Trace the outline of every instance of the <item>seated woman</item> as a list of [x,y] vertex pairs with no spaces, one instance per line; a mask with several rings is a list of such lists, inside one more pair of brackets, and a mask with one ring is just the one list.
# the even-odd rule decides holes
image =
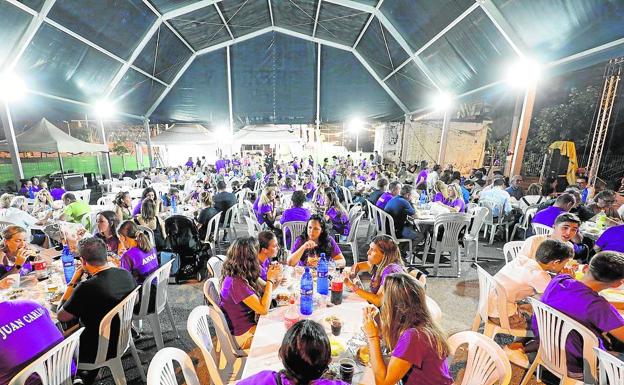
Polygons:
[[452,212],[456,212],[463,213],[466,211],[466,208],[462,193],[461,188],[459,184],[453,183],[448,186],[449,196],[448,202],[447,206],[451,209]]
[[162,201],[155,190],[150,187],[148,187],[143,190],[141,198],[137,204],[134,208],[132,213],[134,217],[135,216],[140,214],[142,204],[145,199],[150,199],[154,201],[156,205],[156,212],[157,214],[163,211],[163,205]]
[[306,319],[297,322],[286,332],[279,350],[279,357],[285,369],[278,372],[268,370],[262,371],[245,379],[238,381],[238,385],[294,385],[299,384],[322,385],[347,385],[344,381],[325,379],[321,378],[331,362],[331,347],[329,339],[323,327],[315,321]]
[[184,200],[184,203],[191,204],[194,200],[194,202],[198,202],[200,194],[204,191],[204,184],[202,180],[197,180],[195,183],[195,189],[186,196]]
[[121,255],[123,248],[117,234],[117,229],[120,223],[116,213],[110,210],[106,210],[97,214],[96,219],[96,224],[94,236],[97,238],[102,239],[106,245],[109,255],[114,253],[117,257]]
[[10,207],[5,210],[2,217],[3,221],[9,222],[23,227],[32,234],[32,240],[31,237],[27,237],[31,243],[48,248],[48,238],[43,232],[31,232],[31,226],[38,226],[45,225],[50,217],[52,216],[52,211],[50,211],[40,220],[34,217],[27,212],[28,206],[28,202],[27,198],[20,196],[16,196],[11,199]]
[[293,192],[296,190],[296,186],[294,185],[293,180],[290,176],[288,176],[284,179],[284,183],[283,185],[280,189],[280,192]]
[[135,216],[133,220],[138,225],[149,228],[154,234],[155,247],[157,251],[161,251],[165,248],[166,232],[164,222],[157,216],[156,203],[147,197],[142,203],[140,215]]
[[207,191],[203,191],[200,195],[199,201],[201,205],[201,208],[197,217],[196,222],[199,234],[199,239],[203,241],[206,237],[207,227],[209,220],[220,212],[213,206],[213,194]]
[[432,202],[438,202],[447,206],[450,201],[449,199],[449,195],[448,186],[443,181],[439,180],[438,179],[435,183],[434,188],[435,194],[432,200]]
[[278,219],[277,212],[277,204],[278,202],[276,190],[272,187],[267,187],[263,190],[258,203],[257,210],[255,214],[257,219],[260,224],[266,223],[269,228],[275,229],[276,225],[276,219]]
[[140,230],[138,226],[133,221],[129,220],[124,222],[119,226],[118,233],[119,239],[126,251],[121,257],[120,267],[130,272],[137,283],[142,284],[145,279],[153,272],[159,268],[159,264],[156,251],[147,234]]
[[344,267],[346,262],[342,253],[335,240],[328,233],[325,220],[320,215],[312,215],[308,221],[306,227],[300,237],[296,239],[291,250],[291,254],[287,261],[290,266],[300,265],[305,266],[315,266],[322,253],[333,259],[337,267]]
[[62,188],[61,182],[56,181],[52,183],[50,193],[55,201],[57,201],[61,200],[63,195],[66,191]]
[[267,271],[267,279],[263,287],[260,281],[261,267],[258,258],[258,241],[252,237],[242,237],[235,240],[227,251],[227,257],[222,267],[221,288],[221,301],[220,306],[224,313],[230,330],[241,348],[246,350],[250,347],[256,327],[256,315],[267,315],[272,298],[272,292],[280,275],[280,265],[270,265]]
[[306,172],[306,177],[305,182],[303,186],[303,189],[306,194],[306,196],[307,200],[312,200],[316,190],[316,186],[314,182],[314,177],[311,172]]
[[47,214],[49,212],[53,210],[52,205],[54,201],[50,193],[47,189],[41,189],[36,195],[35,201],[31,213],[34,217],[38,214],[43,213]]
[[349,214],[339,201],[337,195],[333,189],[328,188],[325,190],[326,202],[325,219],[332,224],[332,229],[329,233],[334,233],[339,235],[342,237],[347,237],[350,231]]
[[133,216],[131,208],[132,200],[128,191],[120,191],[116,196],[114,200],[115,208],[116,215],[118,216],[120,222],[123,221],[132,219]]
[[32,271],[32,267],[29,258],[35,255],[34,250],[28,248],[27,236],[27,230],[22,227],[14,225],[9,225],[1,232],[2,240],[0,243],[0,288],[6,289],[13,283],[6,279],[9,275],[17,274],[24,276]]
[[180,204],[180,200],[179,191],[177,188],[171,187],[167,193],[162,197],[163,207],[171,207],[172,205],[172,201],[175,200],[177,206],[178,205]]
[[[449,353],[449,348],[445,334],[433,320],[426,305],[425,289],[411,276],[404,273],[395,273],[387,276],[383,285],[383,296],[379,326],[376,320],[379,310],[372,306],[364,309],[363,328],[367,338],[370,355],[370,362],[374,375],[376,385],[393,385],[402,379],[404,384],[426,384],[449,385],[453,383],[446,360]],[[381,339],[391,352],[391,356],[387,365],[383,358],[381,348]]]

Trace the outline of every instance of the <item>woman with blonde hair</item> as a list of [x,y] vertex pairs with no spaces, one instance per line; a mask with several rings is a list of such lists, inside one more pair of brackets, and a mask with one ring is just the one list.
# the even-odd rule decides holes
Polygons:
[[449,194],[447,206],[451,209],[452,212],[457,212],[461,213],[465,212],[465,204],[460,186],[455,183],[451,183],[448,187]]
[[[405,385],[424,384],[449,385],[453,383],[446,360],[450,350],[446,340],[446,335],[434,321],[427,307],[424,287],[413,277],[404,273],[396,273],[387,276],[383,286],[383,296],[379,326],[375,319],[380,311],[375,307],[371,306],[364,309],[363,322],[363,329],[366,335],[370,354],[370,362],[374,375],[376,385],[392,385],[402,380]],[[384,361],[381,350],[382,338],[386,347],[392,351],[388,365]]]
[[158,217],[158,211],[156,202],[149,198],[145,198],[142,202],[140,214],[134,217],[134,222],[138,225],[146,227],[153,231],[155,242],[156,251],[162,251],[165,247],[166,231],[164,221]]
[[442,180],[438,179],[435,183],[434,186],[434,190],[436,194],[435,194],[433,199],[432,202],[438,202],[447,205],[449,201],[449,195],[448,186]]
[[54,200],[50,193],[47,189],[43,189],[38,191],[36,195],[35,200],[32,211],[32,215],[35,216],[39,213],[44,213],[53,210],[52,205]]
[[257,206],[256,215],[257,219],[260,224],[265,223],[269,226],[269,228],[273,229],[277,226],[276,220],[278,219],[277,210],[277,203],[278,201],[276,188],[272,187],[266,187],[262,192]]

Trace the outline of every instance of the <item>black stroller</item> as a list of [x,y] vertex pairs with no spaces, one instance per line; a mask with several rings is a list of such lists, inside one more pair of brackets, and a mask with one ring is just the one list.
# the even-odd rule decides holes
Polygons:
[[182,215],[173,215],[165,220],[165,227],[167,235],[166,242],[168,251],[177,255],[179,268],[174,274],[176,283],[192,279],[196,279],[200,281],[207,277],[207,267],[206,263],[208,255],[204,252],[201,242],[200,243],[197,228],[191,219]]

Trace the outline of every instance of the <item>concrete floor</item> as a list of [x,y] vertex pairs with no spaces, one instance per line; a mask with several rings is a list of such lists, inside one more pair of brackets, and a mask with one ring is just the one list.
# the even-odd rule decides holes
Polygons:
[[[460,278],[441,278],[429,277],[427,281],[427,294],[436,301],[442,310],[443,316],[441,324],[444,330],[450,335],[463,330],[470,330],[476,311],[478,299],[478,281],[473,262],[462,262],[462,273]],[[165,345],[179,348],[188,353],[192,357],[202,384],[208,384],[208,374],[199,349],[195,347],[186,330],[186,320],[188,315],[193,308],[203,304],[202,284],[192,281],[179,285],[169,285],[169,299],[180,338],[177,340],[165,316],[160,318],[164,334]],[[505,264],[502,252],[502,241],[491,246],[481,241],[479,248],[479,264],[492,274],[499,270]],[[136,342],[137,348],[143,351],[140,355],[146,373],[151,359],[156,352],[155,343],[148,325],[144,327],[144,334]],[[122,359],[129,385],[142,384],[134,363],[129,354]],[[362,235],[359,251],[361,259],[365,258],[368,243],[364,239],[366,221],[359,228]],[[513,365],[513,376],[511,384],[519,384],[525,371]],[[104,384],[113,384],[109,371],[103,370],[97,383]],[[343,249],[348,262],[350,262],[350,251]],[[441,269],[441,275],[450,274],[450,269]],[[452,371],[456,372],[463,365],[459,364],[452,367]],[[246,230],[241,226],[239,234],[246,234]],[[529,384],[537,384],[533,379]]]

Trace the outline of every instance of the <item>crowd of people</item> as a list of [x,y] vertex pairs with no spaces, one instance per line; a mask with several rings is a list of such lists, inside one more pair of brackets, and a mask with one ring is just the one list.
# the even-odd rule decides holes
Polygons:
[[[543,302],[575,318],[596,333],[606,348],[620,349],[624,338],[624,318],[597,291],[622,285],[624,277],[624,226],[616,205],[619,195],[611,190],[589,187],[584,176],[562,193],[556,193],[554,180],[528,186],[525,192],[522,176],[514,176],[508,181],[499,173],[474,169],[467,176],[452,168],[426,164],[384,165],[376,153],[358,160],[350,156],[326,158],[320,164],[311,159],[276,160],[271,155],[260,158],[234,156],[208,165],[204,159],[190,160],[182,167],[149,170],[142,177],[146,187],[138,200],[133,201],[127,191],[117,193],[113,210],[99,211],[90,231],[83,231],[75,252],[81,263],[68,285],[56,318],[61,322],[79,322],[86,328],[81,337],[80,362],[93,362],[96,352],[99,324],[103,316],[160,267],[160,253],[167,250],[167,233],[161,215],[177,203],[198,207],[193,220],[201,239],[209,240],[208,223],[217,214],[226,212],[240,201],[237,193],[243,191],[253,203],[253,218],[265,229],[254,236],[244,236],[231,240],[220,278],[221,308],[237,344],[247,350],[254,338],[258,317],[269,312],[273,291],[281,278],[282,268],[278,261],[291,266],[316,266],[323,254],[339,269],[352,265],[344,285],[370,304],[361,316],[376,384],[453,384],[446,359],[450,351],[446,336],[427,308],[423,272],[409,268],[395,238],[383,233],[371,239],[365,261],[347,261],[338,244],[355,229],[350,222],[349,201],[342,186],[350,190],[354,204],[374,205],[393,217],[397,235],[424,246],[428,230],[415,226],[410,220],[418,206],[434,204],[439,212],[467,213],[471,204],[490,200],[497,209],[491,215],[513,222],[519,222],[528,208],[538,208],[532,221],[553,228],[551,235],[529,235],[517,256],[494,276],[505,287],[508,303],[506,313],[513,328],[537,329],[527,297],[541,294]],[[35,225],[45,225],[52,218],[79,223],[92,209],[70,192],[59,193],[36,180],[29,180],[16,196],[6,193],[0,197],[0,220],[16,223],[3,229],[0,250],[0,288],[10,286],[12,275],[32,272],[29,243],[48,246],[49,236],[29,229]],[[322,379],[331,359],[329,340],[322,326],[310,320],[296,322],[286,333],[278,354],[285,368],[281,372],[263,371],[238,383],[243,384],[337,384],[341,381]],[[35,311],[42,316],[13,333],[4,331],[0,351],[17,354],[0,354],[0,385],[4,385],[30,361],[63,339],[45,307],[31,301],[0,301],[0,327]],[[581,222],[605,216],[610,227],[593,244],[579,234]],[[513,362],[527,367],[527,353],[535,350],[536,339],[519,339],[505,348]],[[583,372],[578,340],[572,340],[568,349],[568,367],[576,377]],[[286,243],[293,245],[284,253],[284,224],[295,221],[306,222],[303,232]],[[495,293],[490,297],[490,321],[500,322]],[[161,196],[150,184],[169,183],[173,186]],[[84,383],[93,383],[98,371],[79,373]],[[370,285],[363,285],[357,276],[361,273],[370,274]],[[574,271],[571,260],[585,264],[581,271]],[[390,351],[390,361],[383,360],[382,345]],[[142,227],[152,230],[153,242]]]

